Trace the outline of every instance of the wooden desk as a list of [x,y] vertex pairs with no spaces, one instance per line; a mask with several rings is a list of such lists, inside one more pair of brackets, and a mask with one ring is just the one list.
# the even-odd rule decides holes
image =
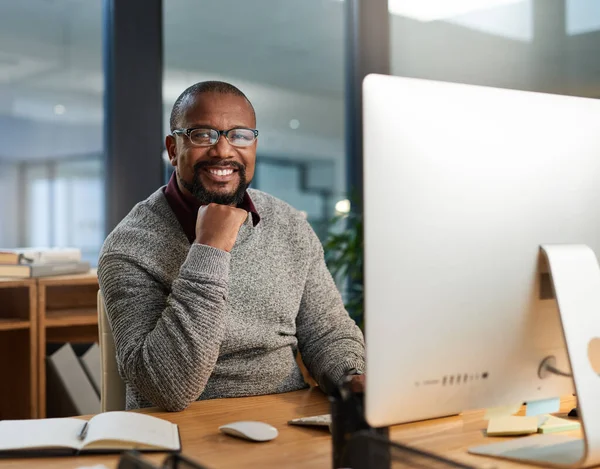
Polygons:
[[[331,465],[331,442],[329,432],[324,429],[288,426],[287,421],[295,417],[317,415],[329,412],[328,403],[324,395],[319,390],[313,390],[274,395],[235,399],[226,399],[197,402],[181,413],[169,413],[148,409],[143,411],[179,424],[184,454],[213,469],[226,468],[260,468],[269,469],[320,468],[329,469]],[[481,468],[511,469],[533,467],[494,459],[470,455],[466,453],[468,447],[502,440],[498,438],[485,438],[483,431],[487,424],[483,419],[483,410],[458,416],[411,424],[397,426],[392,429],[392,439],[459,461]],[[104,464],[110,468],[116,467],[118,455],[57,458],[0,460],[0,468],[22,469],[34,467],[45,469],[70,469],[97,464]],[[277,439],[266,443],[252,443],[226,436],[217,431],[220,425],[239,420],[260,420],[271,424],[279,429],[280,434]],[[575,405],[574,398],[563,400],[561,410],[568,411]],[[164,456],[154,454],[146,456],[157,464]]]

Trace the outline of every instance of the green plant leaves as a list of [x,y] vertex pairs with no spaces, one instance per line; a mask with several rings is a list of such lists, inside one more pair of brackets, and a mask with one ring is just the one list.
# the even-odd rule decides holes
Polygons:
[[362,214],[351,212],[349,215],[336,216],[331,223],[327,240],[324,244],[325,258],[328,267],[333,277],[342,288],[346,308],[349,314],[361,328],[364,328],[364,280],[363,276],[364,256],[363,225]]

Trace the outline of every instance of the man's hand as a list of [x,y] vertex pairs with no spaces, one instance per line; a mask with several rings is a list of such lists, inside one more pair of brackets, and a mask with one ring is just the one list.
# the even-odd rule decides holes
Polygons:
[[351,389],[353,393],[364,393],[365,387],[365,376],[366,375],[363,374],[359,375],[352,375],[350,378],[350,389]]
[[228,252],[230,252],[234,245],[240,228],[247,218],[249,212],[235,207],[211,203],[211,204],[199,207],[196,225],[196,243],[210,246]]

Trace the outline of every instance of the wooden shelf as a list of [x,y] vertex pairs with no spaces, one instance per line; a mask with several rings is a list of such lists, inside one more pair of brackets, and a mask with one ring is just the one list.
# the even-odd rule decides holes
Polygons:
[[38,299],[37,305],[38,329],[38,356],[37,360],[38,374],[38,416],[42,418],[46,417],[46,349],[48,343],[60,343],[64,342],[79,343],[98,342],[97,315],[97,305],[98,281],[95,269],[85,274],[67,275],[47,277],[37,279]]
[[38,416],[37,348],[37,285],[34,279],[19,279],[0,278],[0,382],[8,384],[0,386],[0,419],[13,419],[34,418]]
[[28,287],[35,284],[35,280],[31,279],[18,279],[14,278],[0,277],[0,288],[26,287]]
[[46,343],[67,342],[81,343],[98,342],[96,298],[98,290],[98,282],[95,269],[85,274],[56,276],[31,279],[0,278],[0,383],[9,382],[9,386],[0,386],[0,419],[42,418],[46,417]]
[[88,284],[89,285],[97,285],[97,276],[96,269],[91,269],[89,273],[83,274],[61,275],[56,276],[40,277],[38,280],[38,286],[60,286],[65,285],[70,287],[76,285]]
[[46,316],[44,322],[46,327],[69,327],[74,326],[97,325],[97,310],[94,308],[81,308],[77,309],[67,309],[46,311]]
[[29,329],[30,325],[30,321],[20,319],[4,318],[0,318],[0,331],[21,330]]

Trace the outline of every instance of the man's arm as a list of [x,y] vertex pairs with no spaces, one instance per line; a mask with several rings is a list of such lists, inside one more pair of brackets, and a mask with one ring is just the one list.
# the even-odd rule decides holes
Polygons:
[[331,384],[335,385],[340,384],[344,375],[351,370],[363,372],[365,365],[364,337],[361,331],[345,310],[340,294],[325,264],[322,245],[314,232],[310,228],[310,263],[305,288],[296,322],[300,353],[305,364],[313,377],[326,392],[332,391]]
[[144,397],[155,405],[173,411],[182,410],[199,397],[214,369],[225,334],[224,316],[227,307],[230,255],[240,227],[248,215],[246,211],[228,206],[210,204],[199,209],[196,224],[196,241],[192,245],[176,279],[172,282],[170,294],[136,258],[109,252],[102,256],[99,267],[99,277],[115,342],[120,372]]
[[105,299],[108,316],[114,336],[120,373],[133,386],[152,404],[170,411],[183,410],[201,394],[215,366],[225,332],[224,319],[227,302],[230,253],[205,245],[193,244],[177,278],[173,281],[170,293],[135,259],[110,252],[102,256],[98,270],[100,285]]

